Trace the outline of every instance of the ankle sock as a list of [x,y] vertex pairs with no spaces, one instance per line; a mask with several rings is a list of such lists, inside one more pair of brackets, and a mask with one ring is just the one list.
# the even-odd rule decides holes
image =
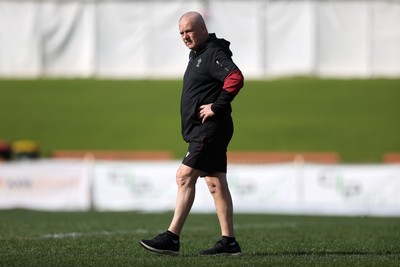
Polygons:
[[222,239],[225,240],[226,240],[226,242],[230,244],[234,242],[236,242],[236,241],[235,237],[222,236]]
[[175,240],[179,240],[179,236],[172,232],[168,230],[167,229],[167,234],[173,238]]

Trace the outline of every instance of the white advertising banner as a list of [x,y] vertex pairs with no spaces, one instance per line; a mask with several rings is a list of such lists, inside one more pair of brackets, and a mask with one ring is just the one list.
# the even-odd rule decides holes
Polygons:
[[175,205],[176,195],[177,189],[175,181],[175,172],[178,165],[168,162],[99,162],[94,166],[93,173],[93,205],[96,210],[129,210],[152,211],[159,211],[172,210]]
[[[174,210],[177,192],[175,173],[180,163],[179,161],[127,161],[123,162],[109,161],[74,161],[46,160],[41,161],[6,163],[0,165],[0,209],[21,208],[52,210],[89,210],[92,206],[95,210],[138,211],[148,211],[153,212]],[[236,212],[340,215],[385,216],[400,216],[400,164],[363,165],[321,164],[302,164],[288,163],[259,165],[253,164],[232,164],[228,166],[228,181]],[[192,212],[215,212],[214,202],[204,180],[200,178],[196,186],[196,196]]]
[[399,213],[400,209],[400,165],[338,165],[321,167],[317,165],[307,165],[304,169],[301,175],[303,177],[301,202],[308,209],[316,213],[345,214],[363,214],[386,215]]
[[41,161],[28,161],[24,162],[20,162],[0,164],[0,209],[22,208],[40,210],[88,210],[90,207],[90,183],[88,174],[84,162],[71,162]]
[[[228,180],[236,212],[259,212],[305,214],[364,215],[400,215],[400,165],[339,165],[287,164],[245,165],[233,164],[229,166]],[[103,163],[95,166],[93,193],[94,207],[99,210],[138,210],[151,211],[174,210],[177,188],[175,181],[175,174],[180,162],[166,163]],[[215,210],[213,200],[203,179],[199,179],[197,183],[195,202],[191,211],[198,212],[211,212]]]

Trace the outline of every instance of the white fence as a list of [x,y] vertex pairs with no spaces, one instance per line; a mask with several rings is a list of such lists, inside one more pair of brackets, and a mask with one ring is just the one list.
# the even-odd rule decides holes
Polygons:
[[353,77],[400,76],[400,0],[301,0],[297,1],[283,0],[151,0],[147,1],[109,0],[0,0],[0,77],[88,77],[111,78],[180,78],[186,66],[188,52],[179,37],[177,23],[181,14],[192,9],[202,13],[206,19],[209,30],[230,41],[235,61],[247,78],[255,78],[286,75],[349,76]]
[[[94,161],[41,160],[39,161],[15,162],[0,164],[0,209],[24,208],[44,210],[88,210],[92,208],[100,211],[104,210],[165,211],[174,209],[177,189],[175,181],[175,172],[180,163],[176,161],[152,162],[133,161],[129,162]],[[349,165],[299,164],[287,164],[245,165],[233,164],[229,166],[228,178],[236,212],[344,215],[400,216],[400,164],[362,165]],[[197,212],[214,212],[214,203],[203,179],[199,179],[197,185],[197,194],[192,211]]]

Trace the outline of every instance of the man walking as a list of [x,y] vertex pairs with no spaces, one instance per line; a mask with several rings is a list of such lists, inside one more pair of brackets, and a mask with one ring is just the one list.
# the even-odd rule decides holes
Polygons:
[[167,231],[150,240],[141,240],[140,244],[148,250],[163,254],[178,255],[180,246],[179,237],[195,198],[195,186],[199,177],[204,177],[215,204],[222,236],[212,248],[199,252],[203,255],[236,255],[241,253],[241,249],[235,238],[233,223],[233,205],[227,181],[227,158],[226,154],[227,148],[233,134],[233,127],[231,102],[243,86],[243,75],[239,69],[232,60],[232,53],[229,48],[230,43],[223,39],[218,39],[215,34],[209,34],[203,18],[198,12],[187,12],[179,19],[179,29],[182,40],[190,50],[189,61],[183,80],[183,87],[181,99],[181,118],[182,136],[189,145],[188,151],[177,171],[176,176],[178,191],[176,205],[173,218]]

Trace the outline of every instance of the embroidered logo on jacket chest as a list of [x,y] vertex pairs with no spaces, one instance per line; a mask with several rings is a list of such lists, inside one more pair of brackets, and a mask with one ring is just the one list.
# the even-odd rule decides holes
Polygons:
[[196,66],[196,67],[200,67],[201,62],[202,64],[202,59],[200,59],[202,58],[198,59]]

